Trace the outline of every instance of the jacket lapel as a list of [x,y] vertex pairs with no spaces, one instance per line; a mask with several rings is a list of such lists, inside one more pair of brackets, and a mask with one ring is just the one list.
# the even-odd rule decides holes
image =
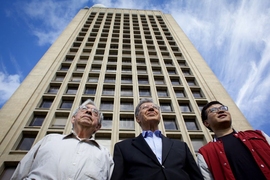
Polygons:
[[156,156],[151,149],[147,143],[144,139],[141,133],[138,137],[134,138],[132,144],[144,154],[154,160],[156,163],[160,164],[156,157]]
[[166,159],[173,144],[173,141],[172,141],[168,138],[162,135],[162,164],[164,163]]

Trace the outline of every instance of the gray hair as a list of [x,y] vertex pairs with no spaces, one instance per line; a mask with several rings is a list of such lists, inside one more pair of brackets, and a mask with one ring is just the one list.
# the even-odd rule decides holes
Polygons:
[[[90,99],[88,99],[82,103],[73,113],[73,117],[77,114],[79,110],[82,106],[86,106],[86,105],[90,104],[96,107],[95,103]],[[100,125],[101,125],[103,118],[103,113],[99,111],[99,120],[98,120]]]
[[153,103],[158,106],[158,105],[154,103],[152,99],[148,98],[142,98],[139,103],[136,107],[135,110],[135,117],[137,117],[139,113],[140,109],[140,106],[145,103]]

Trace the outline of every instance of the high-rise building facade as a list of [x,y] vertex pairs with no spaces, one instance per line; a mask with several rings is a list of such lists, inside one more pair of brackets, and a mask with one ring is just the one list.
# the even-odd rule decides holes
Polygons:
[[204,104],[212,100],[218,100],[229,106],[234,120],[232,125],[237,129],[242,130],[252,128],[216,77],[178,25],[171,15],[154,10],[115,9],[96,6],[90,8],[82,8],[51,47],[47,51],[10,99],[6,103],[0,111],[0,173],[2,177],[12,173],[17,164],[32,146],[43,137],[50,133],[68,134],[71,130],[71,120],[72,113],[85,99],[92,99],[104,115],[104,119],[101,130],[96,133],[95,137],[98,142],[104,145],[113,153],[113,147],[115,143],[124,139],[135,137],[141,133],[141,129],[135,121],[134,110],[141,98],[152,98],[161,108],[161,121],[159,127],[165,136],[185,141],[193,152],[194,158],[198,148],[210,141],[213,135],[201,123],[200,111]]

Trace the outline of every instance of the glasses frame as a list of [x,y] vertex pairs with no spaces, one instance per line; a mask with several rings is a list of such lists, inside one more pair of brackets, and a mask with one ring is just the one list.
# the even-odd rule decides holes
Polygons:
[[94,116],[97,117],[99,116],[99,111],[95,108],[89,108],[86,106],[81,106],[78,108],[82,111],[80,112],[84,112],[91,111]]
[[228,106],[227,106],[221,105],[223,106],[217,107],[209,108],[207,112],[208,113],[216,113],[220,111],[228,111]]
[[156,105],[142,105],[140,108],[140,110],[144,110],[152,108],[159,111],[160,109],[160,107]]

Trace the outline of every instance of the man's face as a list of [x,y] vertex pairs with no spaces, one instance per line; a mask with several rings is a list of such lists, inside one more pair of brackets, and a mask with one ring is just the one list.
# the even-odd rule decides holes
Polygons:
[[149,103],[145,103],[140,106],[140,110],[138,116],[136,117],[136,121],[143,127],[145,125],[154,123],[154,124],[158,125],[160,121],[160,114],[159,107],[154,104],[150,102]]
[[207,120],[204,121],[204,125],[207,127],[210,127],[213,131],[221,129],[223,129],[231,127],[232,120],[231,122],[231,116],[229,112],[227,107],[220,104],[214,104],[207,109],[206,108],[207,116]]
[[74,129],[76,129],[76,127],[87,128],[91,129],[95,131],[97,131],[101,126],[98,121],[99,119],[99,113],[95,106],[90,104],[88,104],[88,105],[80,107],[80,108],[77,113],[73,118],[72,116],[72,122],[74,126]]

